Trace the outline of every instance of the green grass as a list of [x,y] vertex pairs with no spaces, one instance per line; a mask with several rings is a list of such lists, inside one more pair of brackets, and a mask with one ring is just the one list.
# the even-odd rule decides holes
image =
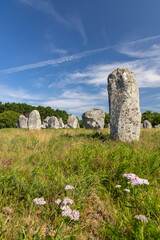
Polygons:
[[[0,132],[0,239],[35,240],[42,239],[69,239],[73,240],[94,239],[106,240],[107,239],[126,240],[130,239],[143,240],[160,239],[160,229],[159,225],[160,207],[160,130],[156,129],[148,130],[141,130],[140,142],[124,143],[110,140],[108,130],[96,131],[81,129],[58,129],[60,130],[49,129],[38,131],[31,131],[20,129],[2,129]],[[59,198],[63,200],[64,197],[68,197],[75,201],[72,208],[80,211],[80,219],[77,221],[72,221],[66,217],[62,217],[60,208],[55,204],[55,200]],[[127,184],[127,180],[121,176],[124,173],[134,173],[141,178],[145,178],[149,181],[149,185],[138,185],[133,187],[131,184]],[[46,205],[37,205],[33,202],[33,198],[45,197]],[[135,215],[144,214],[148,219],[148,223],[143,223],[139,220],[135,219]],[[65,191],[64,188],[68,184],[75,186],[74,190]],[[125,188],[130,189],[129,193],[124,191]],[[114,188],[120,183],[121,188]]]

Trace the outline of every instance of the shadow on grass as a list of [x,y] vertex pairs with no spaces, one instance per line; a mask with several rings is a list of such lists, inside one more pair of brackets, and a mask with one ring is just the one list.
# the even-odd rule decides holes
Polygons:
[[106,134],[98,132],[92,132],[94,133],[85,134],[87,133],[78,134],[74,136],[69,134],[68,133],[60,136],[60,137],[65,138],[69,138],[67,139],[76,137],[80,138],[95,139],[103,140],[104,141],[108,141],[110,138],[110,134]]

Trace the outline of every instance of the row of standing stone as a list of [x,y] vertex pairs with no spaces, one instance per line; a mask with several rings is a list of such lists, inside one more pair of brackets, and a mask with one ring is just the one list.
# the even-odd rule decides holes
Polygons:
[[33,110],[29,115],[29,117],[28,118],[23,115],[20,115],[19,120],[18,118],[18,122],[16,126],[16,127],[21,128],[27,128],[30,130],[38,130],[48,128],[53,128],[57,129],[62,128],[79,128],[79,125],[77,117],[75,115],[71,115],[68,117],[67,124],[64,124],[62,118],[58,118],[54,116],[48,117],[44,119],[43,124],[41,124],[41,118],[39,113],[37,110]]
[[[49,117],[45,118],[42,125],[41,124],[41,120],[39,112],[37,110],[33,110],[29,115],[29,117],[28,118],[22,115],[19,117],[17,125],[18,128],[28,128],[29,130],[36,129],[38,130],[48,128],[53,128],[57,129],[62,128],[79,128],[79,125],[77,117],[75,115],[71,115],[68,117],[67,124],[64,124],[62,118],[58,118],[54,116]],[[103,129],[104,127],[105,112],[102,110],[90,110],[92,111],[88,111],[82,114],[82,118],[84,126],[87,129]]]

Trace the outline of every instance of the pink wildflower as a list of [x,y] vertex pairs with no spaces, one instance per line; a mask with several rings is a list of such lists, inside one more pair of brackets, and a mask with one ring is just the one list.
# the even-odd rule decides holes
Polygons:
[[57,199],[56,201],[55,199],[55,203],[59,205],[61,203],[61,199]]
[[74,187],[70,185],[66,185],[64,189],[66,190],[70,190],[75,188]]
[[79,211],[73,210],[72,212],[72,216],[71,220],[78,221],[80,216]]
[[63,203],[62,201],[62,205],[73,204],[73,200],[69,198],[64,198]]
[[45,202],[43,197],[41,198],[35,198],[33,201],[38,205],[42,205],[46,204],[46,200]]
[[135,218],[141,220],[141,222],[148,222],[148,218],[144,215],[139,214],[141,215],[136,215]]

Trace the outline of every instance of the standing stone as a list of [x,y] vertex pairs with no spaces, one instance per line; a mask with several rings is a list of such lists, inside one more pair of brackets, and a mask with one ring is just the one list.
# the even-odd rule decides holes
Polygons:
[[143,127],[143,123],[141,123],[140,126],[141,130]]
[[64,124],[62,118],[58,118],[59,124],[59,128],[64,128]]
[[160,124],[159,124],[154,127],[156,128],[160,128]]
[[152,127],[151,123],[147,120],[144,120],[143,124],[143,128],[146,128],[151,129]]
[[48,128],[48,122],[50,118],[49,116],[45,118],[43,122],[43,126],[45,126],[45,128]]
[[79,125],[77,117],[75,115],[71,115],[68,117],[67,124],[69,128],[79,128]]
[[125,142],[130,141],[139,140],[140,131],[141,115],[139,103],[139,91],[137,82],[134,76],[134,73],[127,68],[125,70],[124,68],[120,69],[118,68],[111,73],[108,77],[108,89],[109,101],[110,123],[110,135],[112,139],[118,139]]
[[41,129],[41,118],[39,112],[37,110],[33,110],[29,115],[28,122],[28,129],[30,130],[34,129],[39,130]]
[[105,112],[102,110],[90,110],[92,111],[88,111],[82,114],[82,118],[84,126],[87,129],[103,129],[104,127]]
[[59,122],[57,118],[58,117],[52,116],[51,116],[48,122],[48,127],[58,129],[59,127]]
[[28,128],[28,117],[27,119],[24,115],[20,115],[18,119],[18,127],[21,128]]
[[108,123],[107,128],[110,128],[110,123]]

